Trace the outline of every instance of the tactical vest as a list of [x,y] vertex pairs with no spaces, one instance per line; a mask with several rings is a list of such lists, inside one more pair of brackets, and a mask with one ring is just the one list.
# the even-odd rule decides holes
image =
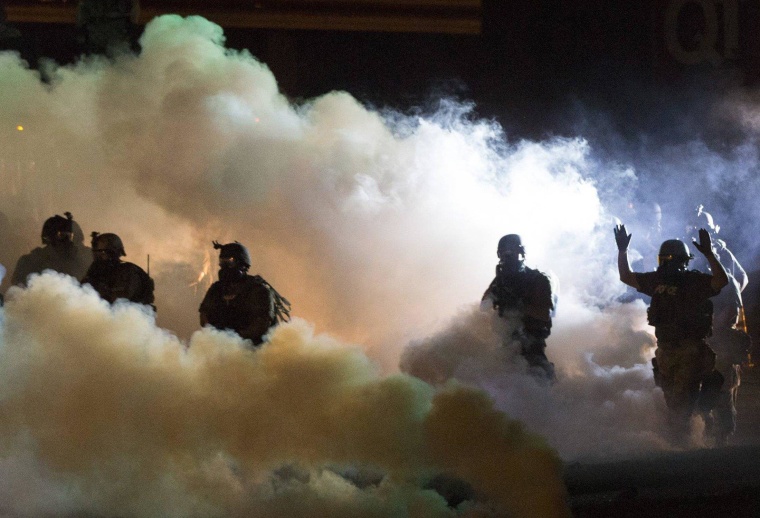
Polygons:
[[689,272],[685,272],[677,281],[668,283],[662,282],[657,286],[652,296],[650,306],[647,311],[648,323],[655,328],[655,334],[659,341],[672,342],[689,338],[694,339],[704,339],[712,334],[713,302],[708,298],[699,302],[691,300],[688,293],[684,288],[689,281]]
[[527,268],[522,272],[513,274],[506,274],[497,266],[496,276],[492,290],[491,290],[494,297],[494,308],[498,310],[499,316],[503,316],[505,311],[524,311],[526,304],[526,300],[530,295],[531,291],[536,289],[535,283],[539,281],[543,276],[538,271]]

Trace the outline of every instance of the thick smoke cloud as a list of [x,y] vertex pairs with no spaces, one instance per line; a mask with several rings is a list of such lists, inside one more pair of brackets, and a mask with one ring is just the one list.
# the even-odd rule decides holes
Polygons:
[[650,368],[641,358],[652,357],[654,345],[652,336],[639,327],[643,303],[617,304],[604,310],[576,307],[567,309],[571,314],[557,324],[558,329],[550,339],[547,354],[559,367],[558,381],[550,387],[530,376],[526,362],[519,352],[519,343],[507,341],[505,347],[503,337],[511,335],[512,326],[491,312],[475,308],[465,311],[446,329],[431,337],[412,344],[404,353],[402,369],[435,384],[454,378],[487,391],[495,398],[498,408],[515,417],[546,438],[565,459],[609,459],[669,448],[664,419],[665,406],[661,393],[655,388]]
[[[437,392],[420,380],[403,375],[383,377],[359,349],[344,345],[325,335],[315,336],[311,327],[301,320],[278,328],[267,345],[254,353],[234,334],[205,330],[195,333],[188,345],[155,326],[152,313],[132,303],[109,307],[91,288],[82,288],[70,277],[52,273],[34,277],[27,290],[11,289],[0,342],[0,444],[2,448],[0,499],[7,512],[27,516],[83,512],[106,516],[454,516],[441,496],[423,488],[424,481],[441,472],[467,480],[492,508],[473,506],[462,515],[564,516],[565,510],[559,460],[546,444],[494,409],[485,393],[453,385]],[[338,474],[342,466],[374,467],[386,476],[364,491]]]
[[[13,187],[6,192],[6,212],[35,242],[45,216],[70,209],[85,230],[112,231],[123,237],[129,260],[145,266],[148,253],[158,288],[159,323],[186,337],[197,327],[197,305],[206,285],[215,271],[209,241],[237,239],[250,247],[255,269],[294,303],[295,313],[350,341],[366,344],[372,358],[394,370],[402,343],[424,330],[430,330],[462,303],[476,299],[492,268],[493,243],[505,229],[543,237],[532,241],[531,256],[544,257],[551,247],[570,248],[551,265],[563,279],[577,274],[577,256],[601,244],[592,236],[603,214],[591,175],[600,168],[582,140],[506,144],[498,126],[487,122],[466,123],[458,106],[427,118],[385,118],[364,108],[347,93],[335,92],[301,105],[292,105],[278,92],[275,79],[265,66],[246,53],[224,49],[221,29],[203,19],[171,17],[160,18],[146,27],[140,57],[124,56],[114,63],[93,59],[48,72],[53,81],[48,86],[10,54],[2,55],[2,85],[5,152],[3,179]],[[601,255],[583,265],[582,282],[600,272]]]
[[[702,202],[727,230],[736,225],[737,208],[716,194],[739,185],[756,166],[750,146],[722,150],[700,139],[599,150],[583,138],[553,138],[538,142],[510,139],[495,122],[472,119],[466,106],[444,102],[439,112],[414,117],[370,111],[346,92],[335,92],[295,105],[283,96],[267,66],[245,52],[226,49],[221,28],[203,19],[166,16],[146,25],[140,56],[124,55],[113,61],[95,58],[47,71],[47,84],[13,54],[0,54],[0,173],[4,244],[1,259],[10,270],[16,257],[38,243],[42,222],[50,215],[70,210],[86,231],[117,232],[126,244],[127,259],[145,267],[148,254],[157,288],[158,328],[136,308],[119,307],[113,315],[75,288],[41,276],[36,295],[16,291],[6,318],[7,351],[22,337],[39,356],[27,356],[5,383],[3,397],[15,413],[33,402],[72,416],[81,411],[106,427],[81,436],[76,428],[55,428],[64,420],[7,423],[15,453],[5,465],[13,480],[39,489],[39,498],[16,501],[59,509],[98,497],[88,473],[103,471],[110,488],[121,483],[115,464],[130,465],[132,452],[143,458],[128,472],[152,480],[154,489],[127,502],[163,502],[172,494],[178,514],[198,502],[186,496],[198,493],[204,509],[234,515],[227,503],[263,499],[287,515],[295,491],[314,507],[335,505],[349,493],[382,515],[397,498],[408,503],[405,486],[379,487],[383,497],[359,493],[328,469],[282,491],[257,475],[250,481],[236,471],[261,473],[290,461],[316,465],[357,461],[400,473],[409,471],[381,439],[374,455],[356,455],[316,454],[316,443],[295,441],[260,457],[250,458],[238,436],[215,425],[228,422],[218,409],[188,423],[194,404],[229,383],[213,400],[220,409],[243,403],[250,412],[261,411],[262,399],[238,403],[239,395],[254,392],[287,361],[295,373],[306,354],[331,354],[335,340],[360,345],[369,360],[356,353],[319,375],[349,378],[376,363],[383,374],[406,371],[445,388],[451,377],[489,392],[497,407],[541,435],[566,459],[621,455],[668,447],[662,437],[662,394],[654,386],[648,364],[654,347],[642,302],[622,303],[630,298],[617,278],[612,227],[617,217],[634,229],[632,255],[652,259],[648,202],[661,204],[667,235],[679,232],[683,212]],[[494,274],[496,240],[506,232],[523,235],[529,265],[551,272],[560,282],[560,301],[547,353],[557,366],[559,383],[545,388],[526,375],[520,357],[500,343],[506,331],[474,307]],[[215,271],[213,239],[246,243],[259,272],[293,303],[294,315],[315,326],[316,339],[303,323],[282,329],[259,356],[244,355],[233,338],[206,330],[190,338],[198,327],[197,306]],[[91,410],[60,399],[53,406],[28,380],[47,377],[52,390],[87,392],[87,376],[103,379],[107,372],[116,385]],[[437,400],[428,386],[399,375],[376,379],[377,397],[397,389],[424,407]],[[62,331],[46,325],[41,309],[20,310],[25,300],[54,312],[61,304],[86,305]],[[487,477],[434,449],[440,462],[491,495]],[[420,425],[398,409],[400,441],[420,441]],[[362,433],[365,421],[348,431],[323,424],[310,429],[324,439]],[[294,417],[267,406],[265,420],[283,419],[267,431],[274,440]],[[475,408],[485,408],[479,392],[453,390]],[[735,99],[713,114],[736,123]],[[54,434],[71,439],[76,455],[55,447]],[[147,417],[121,433],[118,423],[141,413]],[[186,435],[194,433],[225,443],[216,448]],[[102,369],[80,373],[83,354]],[[63,375],[53,373],[47,349],[61,362]],[[752,118],[743,118],[747,143],[753,136]],[[89,341],[99,336],[110,345],[101,351]],[[35,423],[37,435],[14,434]],[[105,496],[91,508],[103,510],[110,504]],[[412,490],[421,503],[435,497]],[[428,408],[416,417],[443,415]],[[133,402],[131,380],[142,394]],[[113,444],[103,439],[111,433],[122,438]]]

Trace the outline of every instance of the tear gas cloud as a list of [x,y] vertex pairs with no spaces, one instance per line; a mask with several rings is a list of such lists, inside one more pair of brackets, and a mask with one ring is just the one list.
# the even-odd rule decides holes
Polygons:
[[[388,516],[393,505],[439,505],[433,496],[399,482],[446,468],[514,510],[539,504],[521,499],[536,488],[490,481],[518,476],[450,457],[458,448],[438,441],[433,424],[439,399],[452,394],[449,419],[470,411],[495,419],[489,456],[534,455],[540,479],[556,477],[550,454],[501,414],[491,414],[482,392],[446,387],[450,377],[485,390],[499,408],[545,438],[566,459],[619,455],[664,448],[661,392],[655,388],[648,363],[654,350],[642,302],[621,303],[624,287],[617,278],[612,228],[616,218],[646,230],[645,214],[629,211],[631,197],[688,174],[691,185],[706,185],[701,204],[757,164],[747,151],[728,158],[694,142],[626,162],[596,152],[584,138],[553,138],[540,142],[509,140],[495,122],[473,119],[459,103],[442,103],[440,112],[417,117],[373,112],[345,92],[333,92],[297,105],[286,100],[268,68],[246,52],[224,49],[221,28],[203,19],[164,16],[146,25],[140,56],[122,56],[113,62],[92,58],[48,71],[49,85],[12,54],[0,54],[0,166],[2,209],[7,217],[5,263],[36,245],[42,221],[51,214],[71,211],[85,231],[115,232],[123,238],[129,260],[143,266],[149,253],[157,289],[158,327],[136,307],[120,306],[110,312],[85,291],[55,275],[38,277],[30,290],[11,290],[4,320],[2,395],[7,456],[3,471],[16,474],[1,489],[8,496],[21,485],[37,488],[36,499],[18,500],[37,513],[41,503],[108,513],[114,489],[126,483],[136,491],[118,501],[126,509],[201,509],[220,514],[248,513],[246,498],[268,503],[261,515],[287,515],[295,492],[312,505],[362,505]],[[547,353],[558,369],[559,383],[547,389],[528,376],[512,348],[499,346],[506,324],[475,308],[494,273],[496,240],[505,233],[522,234],[529,265],[551,272],[561,283],[560,301]],[[291,301],[300,321],[275,332],[271,345],[253,355],[226,334],[197,330],[197,306],[215,271],[213,240],[243,242],[251,252],[253,267]],[[329,470],[313,471],[307,482],[286,482],[282,493],[261,475],[290,461],[314,468],[351,462],[378,467],[392,474],[376,491],[360,492]],[[372,436],[376,413],[389,404],[385,439]],[[553,509],[559,492],[550,482],[539,500]],[[643,233],[636,231],[632,254],[649,255]],[[335,412],[330,423],[314,413],[325,404]],[[654,157],[660,156],[668,176],[655,177]],[[436,389],[397,372],[400,368],[441,387]],[[685,207],[696,188],[683,186]],[[357,343],[362,353],[336,344]]]
[[[110,307],[90,288],[83,289],[72,278],[52,273],[34,277],[28,289],[12,288],[6,310],[0,353],[3,361],[0,406],[2,447],[0,501],[8,510],[28,516],[86,511],[103,516],[399,516],[452,516],[444,499],[421,485],[429,475],[444,471],[469,480],[496,508],[470,509],[471,517],[509,511],[521,516],[561,516],[565,515],[559,458],[544,442],[495,410],[485,393],[452,385],[438,393],[422,381],[402,374],[382,377],[360,349],[343,345],[326,335],[315,336],[310,325],[300,320],[279,328],[268,345],[253,353],[233,334],[206,329],[193,335],[187,350],[178,338],[156,327],[151,313],[132,303]],[[369,490],[360,490],[337,473],[352,462],[382,470],[387,478]],[[284,466],[297,472],[290,477],[271,472]],[[471,440],[476,431],[483,436],[483,442]]]
[[[145,267],[148,253],[159,292],[159,324],[187,338],[197,327],[197,306],[205,287],[194,285],[209,258],[211,240],[237,240],[249,246],[257,270],[294,303],[296,314],[349,341],[365,344],[373,358],[392,370],[406,340],[432,328],[463,303],[477,300],[493,269],[495,242],[506,229],[526,234],[531,257],[567,280],[571,270],[583,284],[606,274],[607,253],[582,263],[573,258],[601,244],[603,235],[596,231],[603,215],[592,174],[610,166],[595,162],[584,140],[558,139],[545,143],[521,142],[507,145],[498,126],[486,121],[467,122],[456,105],[428,117],[386,119],[362,106],[347,93],[334,92],[297,106],[286,101],[267,67],[246,53],[225,50],[220,28],[200,18],[165,17],[147,26],[139,57],[125,56],[112,64],[94,58],[50,71],[51,84],[44,84],[12,54],[2,54],[3,181],[5,185],[3,209],[24,246],[34,245],[44,217],[70,209],[85,231],[117,232],[124,240],[128,259]],[[599,291],[615,284],[598,281]],[[564,254],[549,254],[559,246]]]

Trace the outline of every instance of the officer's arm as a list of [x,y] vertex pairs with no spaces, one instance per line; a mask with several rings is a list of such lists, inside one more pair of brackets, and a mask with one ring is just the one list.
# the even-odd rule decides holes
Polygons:
[[199,308],[199,312],[200,326],[204,327],[209,324],[209,312],[210,308],[212,299],[212,290],[214,290],[214,285],[212,285],[206,293],[203,299]]
[[497,280],[495,278],[484,293],[481,300],[480,307],[481,310],[493,310],[496,299],[496,296],[494,292]]
[[11,279],[11,284],[24,287],[26,283],[27,278],[30,272],[30,268],[28,265],[28,260],[26,256],[22,256],[17,262]]
[[618,263],[619,277],[622,282],[638,290],[640,287],[636,275],[631,269],[627,253],[631,237],[631,234],[627,233],[625,226],[621,224],[616,226],[614,229],[614,234],[618,249]]
[[620,280],[627,285],[639,290],[640,286],[636,274],[632,270],[629,263],[627,252],[627,250],[618,252],[618,267]]

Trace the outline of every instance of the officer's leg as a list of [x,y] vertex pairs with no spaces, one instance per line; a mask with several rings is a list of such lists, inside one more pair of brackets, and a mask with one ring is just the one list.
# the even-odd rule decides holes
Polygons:
[[529,365],[529,370],[536,375],[541,377],[551,382],[555,381],[554,364],[549,361],[545,353],[546,344],[544,340],[534,338],[530,338],[522,342],[522,348],[521,353],[525,358]]
[[707,413],[716,408],[722,393],[728,393],[723,389],[725,378],[718,370],[715,369],[703,378],[699,393],[698,405],[700,412]]
[[723,416],[722,411],[725,407],[727,391],[725,389],[725,378],[716,368],[702,379],[702,382],[699,393],[699,398],[697,404],[698,409],[702,416],[705,423],[705,435],[714,439],[719,445],[721,434],[721,423]]
[[740,365],[731,365],[727,371],[726,381],[715,409],[716,419],[716,432],[715,430],[716,445],[724,445],[727,439],[736,430],[736,419],[737,415],[736,406],[736,400],[740,379]]
[[688,439],[690,432],[690,419],[698,399],[701,380],[705,374],[704,355],[700,344],[684,343],[673,347],[666,348],[660,347],[656,350],[656,357],[661,387],[663,391],[669,411],[668,421],[675,440],[682,441]]

